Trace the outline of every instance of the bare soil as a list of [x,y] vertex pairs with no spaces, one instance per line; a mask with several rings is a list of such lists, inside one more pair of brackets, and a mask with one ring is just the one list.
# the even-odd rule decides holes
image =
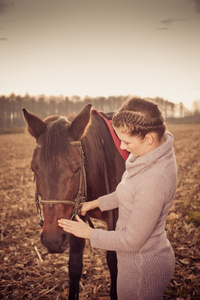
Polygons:
[[[40,233],[41,229],[38,224],[39,220],[34,203],[34,197],[35,187],[32,173],[29,168],[33,149],[35,145],[35,140],[26,133],[0,135],[0,208],[1,224],[0,247],[0,261],[1,265],[0,274],[0,299],[38,299],[42,300],[49,299],[67,299],[69,286],[68,267],[68,249],[62,254],[48,254],[46,249],[42,245],[40,241]],[[178,185],[175,199],[167,220],[166,228],[168,237],[172,244],[176,257],[176,270],[163,299],[200,299],[200,179],[200,124],[190,124],[186,125],[169,124],[168,128],[174,135],[175,140],[174,145],[178,167]],[[105,251],[91,248],[87,241],[84,256],[84,267],[80,285],[80,299],[110,299],[109,295],[110,279],[105,257]],[[100,221],[95,221],[95,226],[105,228],[105,224]]]

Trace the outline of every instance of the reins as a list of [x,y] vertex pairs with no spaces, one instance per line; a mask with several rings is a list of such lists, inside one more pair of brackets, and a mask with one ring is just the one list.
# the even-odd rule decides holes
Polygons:
[[[39,225],[42,227],[44,223],[44,221],[42,217],[40,204],[44,205],[48,205],[53,208],[53,205],[62,204],[75,206],[74,207],[72,215],[71,220],[73,220],[75,216],[79,214],[80,209],[82,203],[86,202],[87,198],[87,184],[85,167],[84,160],[84,153],[82,148],[81,141],[71,141],[72,146],[73,145],[78,145],[80,150],[81,159],[82,165],[80,173],[80,178],[78,191],[74,201],[70,200],[44,199],[39,200],[39,196],[36,188],[35,196],[35,200],[37,211],[39,215],[40,219]],[[93,229],[95,227],[94,226],[88,214],[86,212],[85,216],[89,224]],[[82,196],[82,190],[84,187],[84,196]]]

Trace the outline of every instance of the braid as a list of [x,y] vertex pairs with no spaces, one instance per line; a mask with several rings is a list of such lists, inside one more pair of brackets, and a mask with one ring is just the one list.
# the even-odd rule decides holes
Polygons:
[[146,99],[134,98],[124,103],[119,112],[114,115],[113,120],[113,124],[116,128],[120,127],[124,127],[125,131],[126,131],[131,135],[138,135],[144,137],[147,133],[152,132],[157,132],[159,139],[161,139],[166,129],[162,115],[162,114],[157,105],[158,104]]

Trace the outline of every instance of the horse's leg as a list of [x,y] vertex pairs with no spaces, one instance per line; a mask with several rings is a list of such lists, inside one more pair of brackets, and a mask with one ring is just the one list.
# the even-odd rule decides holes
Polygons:
[[107,263],[110,271],[111,279],[111,285],[110,294],[111,300],[117,300],[117,261],[116,252],[114,251],[107,251]]
[[83,264],[82,260],[83,256],[83,251],[85,244],[85,240],[83,239],[78,238],[72,235],[70,235],[70,248],[69,267],[69,272],[70,284],[69,295],[68,299],[71,300],[78,300],[79,298],[79,283],[82,272],[82,268]]

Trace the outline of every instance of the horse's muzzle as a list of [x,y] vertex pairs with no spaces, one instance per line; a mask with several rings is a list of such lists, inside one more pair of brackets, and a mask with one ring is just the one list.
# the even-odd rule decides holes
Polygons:
[[66,249],[68,245],[69,239],[69,234],[65,233],[62,231],[60,231],[53,239],[53,237],[48,235],[46,232],[42,232],[40,238],[41,238],[41,242],[47,249],[49,254],[50,253],[63,253]]

